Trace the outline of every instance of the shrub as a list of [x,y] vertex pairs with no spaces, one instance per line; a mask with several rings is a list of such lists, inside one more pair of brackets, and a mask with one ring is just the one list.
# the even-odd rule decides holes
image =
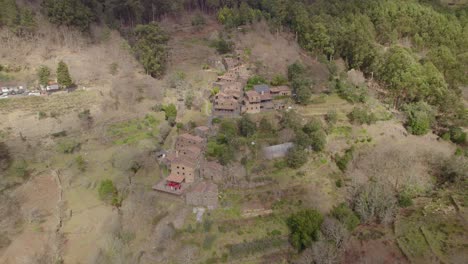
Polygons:
[[289,167],[296,169],[297,169],[304,165],[307,161],[307,153],[303,150],[295,146],[289,150],[286,157],[286,161]]
[[326,143],[326,135],[324,131],[323,130],[319,130],[319,131],[314,132],[310,135],[311,139],[311,145],[314,151],[320,151],[324,150]]
[[450,140],[455,143],[460,144],[461,144],[465,143],[466,139],[466,134],[461,127],[451,127],[449,131],[450,135]]
[[81,145],[80,143],[74,140],[68,140],[64,139],[58,143],[58,151],[62,153],[69,154],[70,154],[78,150],[80,150],[79,149]]
[[341,188],[343,184],[342,183],[342,179],[339,179],[335,181],[335,184],[337,188]]
[[286,85],[288,82],[287,78],[282,75],[275,75],[271,81],[270,84],[273,86],[277,86]]
[[343,224],[344,224],[349,231],[353,231],[360,223],[360,221],[356,214],[351,210],[347,204],[343,203],[342,203],[333,208],[330,214],[335,218],[341,222]]
[[45,112],[41,111],[39,112],[38,113],[38,119],[40,120],[46,118],[47,118],[47,114]]
[[238,244],[227,245],[229,252],[229,256],[236,258],[238,258],[249,255],[254,254],[258,252],[263,252],[269,249],[276,248],[284,245],[286,241],[280,237],[269,237],[265,238],[259,239],[247,242],[243,242]]
[[115,206],[118,206],[120,203],[118,195],[118,192],[112,181],[113,180],[102,180],[98,189],[99,198],[104,201],[110,203]]
[[203,242],[203,249],[207,250],[212,248],[213,245],[216,239],[216,237],[217,236],[213,235],[210,234],[206,236]]
[[171,104],[163,106],[162,109],[165,113],[165,119],[171,123],[174,123],[177,116],[177,109],[175,105],[171,103]]
[[360,125],[364,124],[368,124],[369,125],[374,123],[378,120],[377,119],[374,113],[371,113],[369,109],[360,107],[354,107],[352,111],[348,114],[348,118],[349,118],[351,122],[356,123]]
[[416,103],[407,104],[402,107],[407,116],[407,120],[406,125],[408,132],[415,135],[422,135],[426,134],[429,130],[434,120],[434,114],[431,106],[424,102],[421,101]]
[[82,172],[84,172],[86,169],[86,162],[82,156],[80,155],[75,158],[76,165],[77,163],[77,168]]
[[191,24],[198,29],[201,29],[206,23],[204,16],[200,13],[197,13],[192,19]]
[[442,184],[447,182],[452,183],[461,182],[468,179],[468,160],[465,156],[459,155],[455,155],[448,158],[437,159],[433,165],[434,173],[438,179],[438,182]]
[[256,131],[257,130],[256,123],[251,120],[249,116],[244,114],[241,119],[240,119],[238,124],[239,128],[239,131],[242,136],[247,137],[252,136]]
[[318,232],[323,221],[323,217],[318,211],[311,209],[305,209],[307,210],[300,211],[290,216],[287,220],[287,224],[291,232],[290,237],[291,244],[298,250],[302,250],[307,247],[311,245],[312,241],[316,241],[318,238]]
[[0,142],[0,171],[8,169],[12,162],[12,158],[8,147],[4,142]]
[[119,67],[118,63],[114,62],[110,64],[109,67],[109,73],[112,75],[116,75],[118,72],[118,67]]
[[340,80],[336,80],[335,83],[335,87],[334,87],[339,96],[344,99],[352,103],[356,103],[360,102],[362,103],[366,101],[368,95],[366,86],[356,86],[348,84]]
[[189,109],[191,109],[193,104],[194,99],[194,95],[193,92],[190,91],[186,94],[185,99],[185,106]]
[[213,42],[212,46],[217,50],[219,54],[225,54],[233,51],[233,43],[224,39],[225,38],[219,38],[219,39]]
[[375,221],[386,224],[392,223],[396,210],[397,200],[392,190],[388,184],[373,182],[357,187],[353,201],[354,203],[354,209],[362,221],[367,223]]
[[344,172],[345,171],[347,167],[349,162],[353,159],[354,152],[354,148],[352,147],[348,149],[347,149],[343,155],[336,154],[334,158],[336,163],[336,164],[340,170]]
[[210,220],[205,220],[203,223],[203,228],[205,232],[210,232],[212,227],[213,222]]
[[267,82],[266,79],[260,76],[256,75],[254,75],[248,79],[247,84],[245,88],[246,91],[251,90],[252,90],[255,85],[264,84],[268,83]]
[[319,131],[321,128],[322,130],[322,123],[319,119],[315,118],[313,118],[303,127],[303,131],[308,134],[310,134],[314,132]]
[[408,207],[412,205],[413,203],[412,199],[410,195],[404,192],[403,192],[398,195],[398,203],[400,207]]
[[338,115],[336,111],[337,110],[332,110],[328,111],[325,118],[328,123],[328,124],[332,125],[336,124],[336,123],[338,119]]
[[27,162],[23,159],[17,159],[19,160],[15,160],[11,166],[12,174],[17,177],[24,178],[25,178],[29,175],[28,166]]

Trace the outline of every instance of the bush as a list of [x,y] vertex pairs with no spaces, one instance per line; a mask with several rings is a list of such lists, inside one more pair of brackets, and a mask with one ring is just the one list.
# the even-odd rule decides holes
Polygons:
[[102,180],[98,189],[99,198],[102,200],[115,206],[119,206],[121,202],[118,196],[118,192],[112,181],[113,180]]
[[109,73],[112,75],[116,75],[118,73],[119,67],[118,63],[114,62],[110,64],[109,67]]
[[232,52],[234,44],[232,42],[228,41],[223,38],[219,38],[218,40],[214,41],[212,45],[213,45],[216,50],[217,50],[219,54],[224,54]]
[[38,113],[38,118],[39,120],[47,118],[47,114],[45,112],[41,111],[39,112]]
[[354,148],[352,147],[348,149],[347,149],[343,155],[336,154],[334,158],[336,163],[336,164],[340,170],[344,172],[345,171],[347,167],[349,162],[353,159],[354,152]]
[[8,169],[12,162],[12,158],[8,147],[4,142],[0,142],[0,172],[4,170]]
[[82,156],[80,155],[75,158],[76,165],[77,163],[77,168],[82,172],[84,172],[86,169],[86,162]]
[[203,228],[205,232],[210,232],[212,227],[213,222],[210,220],[205,220],[203,223]]
[[324,150],[326,143],[326,135],[324,131],[323,130],[319,130],[319,131],[314,132],[310,135],[311,139],[311,147],[312,147],[314,151],[320,151]]
[[58,151],[65,154],[70,154],[78,150],[80,150],[79,149],[81,145],[80,143],[74,140],[68,140],[64,139],[58,143]]
[[177,109],[175,105],[171,103],[171,104],[163,106],[162,109],[165,113],[165,119],[169,121],[174,122],[176,117],[177,117]]
[[256,75],[254,75],[248,79],[247,84],[245,88],[246,91],[251,90],[252,90],[255,85],[264,84],[268,83],[267,82],[266,79],[260,76]]
[[303,127],[303,131],[308,134],[319,131],[321,128],[322,130],[322,123],[319,119],[315,118],[313,118]]
[[337,188],[341,188],[343,186],[342,179],[339,179],[335,181],[335,184]]
[[328,124],[332,125],[336,124],[336,123],[338,120],[338,115],[336,111],[337,110],[332,110],[328,111],[325,118],[328,123]]
[[304,165],[307,161],[307,153],[303,150],[295,146],[289,150],[286,157],[286,161],[289,167],[292,168],[297,169]]
[[360,221],[356,214],[351,210],[347,204],[343,203],[342,203],[333,208],[330,214],[344,225],[346,226],[346,227],[349,231],[353,231],[360,223]]
[[268,238],[258,239],[252,241],[240,243],[239,244],[227,245],[229,252],[229,256],[235,258],[239,258],[245,256],[251,255],[259,252],[263,252],[270,249],[279,247],[284,245],[286,241],[280,237],[266,237]]
[[238,124],[239,128],[239,131],[242,136],[247,137],[252,136],[256,131],[257,130],[256,123],[252,121],[248,115],[244,114],[241,119],[240,119]]
[[29,174],[28,166],[27,162],[23,159],[17,159],[19,160],[15,160],[11,166],[12,173],[15,177],[26,178]]
[[369,125],[374,123],[378,120],[377,119],[374,113],[371,113],[369,109],[365,108],[358,107],[354,107],[352,111],[348,114],[348,118],[349,118],[351,122],[356,123],[360,125],[364,124],[368,124]]
[[416,103],[407,104],[402,107],[407,116],[406,127],[409,133],[416,135],[422,135],[426,134],[429,130],[431,126],[434,121],[434,114],[431,106],[424,102],[421,101]]
[[210,234],[206,236],[203,242],[203,249],[207,250],[212,248],[213,245],[216,239],[216,237],[217,236],[213,235]]
[[192,91],[190,91],[186,94],[185,99],[185,106],[189,109],[191,109],[193,104],[194,99],[194,95]]
[[352,103],[357,103],[361,102],[361,103],[365,102],[368,96],[367,88],[364,86],[356,86],[349,84],[346,83],[340,80],[336,80],[334,88],[340,97]]
[[316,241],[318,238],[318,234],[321,225],[323,221],[323,217],[318,211],[311,209],[307,209],[302,211],[301,211],[294,214],[289,217],[286,222],[291,232],[290,237],[290,241],[293,246],[298,250],[302,250],[311,245],[312,241]]
[[453,183],[462,182],[468,179],[468,159],[464,156],[459,155],[455,155],[449,158],[437,159],[433,167],[434,173],[438,179],[438,182],[441,184],[448,182],[449,183]]
[[449,131],[450,135],[450,140],[455,143],[460,144],[462,144],[466,142],[466,134],[461,127],[451,127]]
[[354,203],[354,209],[362,221],[367,223],[375,221],[386,224],[392,223],[396,210],[397,200],[389,184],[370,182],[357,188],[353,201]]
[[412,205],[413,203],[412,198],[406,193],[403,192],[398,195],[398,203],[400,207],[408,207]]
[[282,75],[275,75],[271,81],[270,84],[273,86],[277,86],[286,85],[288,83],[288,79]]
[[204,16],[200,13],[197,13],[192,19],[191,24],[198,29],[201,29],[206,23]]

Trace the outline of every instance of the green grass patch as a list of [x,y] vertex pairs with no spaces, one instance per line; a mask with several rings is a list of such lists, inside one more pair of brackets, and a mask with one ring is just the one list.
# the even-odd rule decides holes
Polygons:
[[108,130],[108,134],[113,138],[113,143],[119,145],[135,143],[141,140],[146,139],[156,138],[159,134],[159,130],[158,128],[161,120],[151,114],[147,114],[144,118],[135,119],[115,124],[110,126]]
[[348,126],[337,126],[332,129],[331,134],[339,137],[350,138],[352,133],[352,127]]

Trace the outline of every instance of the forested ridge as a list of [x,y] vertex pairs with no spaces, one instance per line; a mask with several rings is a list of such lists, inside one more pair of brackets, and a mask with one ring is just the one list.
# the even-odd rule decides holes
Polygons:
[[[404,105],[423,101],[434,107],[438,123],[444,127],[455,125],[463,125],[466,121],[466,112],[461,100],[461,87],[468,85],[468,8],[449,8],[438,1],[422,0],[405,1],[401,0],[358,1],[328,0],[309,1],[305,0],[157,0],[122,1],[104,0],[42,0],[39,10],[50,22],[58,25],[71,26],[86,32],[92,23],[104,24],[110,27],[133,32],[129,38],[137,56],[144,65],[147,72],[155,77],[160,77],[164,72],[164,66],[167,55],[164,46],[168,37],[152,22],[167,16],[179,17],[182,12],[196,10],[215,15],[227,29],[250,23],[263,19],[269,22],[272,30],[289,30],[296,34],[298,44],[315,56],[324,56],[330,60],[342,57],[349,67],[361,70],[370,78],[377,80],[381,87],[386,90],[395,108],[402,109]],[[0,24],[9,27],[18,34],[31,33],[37,25],[34,16],[34,11],[25,7],[19,7],[14,0],[0,0]],[[142,32],[152,32],[151,38],[157,39],[157,45],[146,45],[151,42],[144,39]],[[140,24],[148,24],[148,28],[137,27]]]

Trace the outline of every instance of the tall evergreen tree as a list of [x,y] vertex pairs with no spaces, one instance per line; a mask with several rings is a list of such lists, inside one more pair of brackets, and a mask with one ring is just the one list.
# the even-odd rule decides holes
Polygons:
[[157,23],[153,22],[146,25],[138,25],[135,29],[134,33],[136,38],[136,42],[134,48],[137,57],[143,65],[147,73],[153,77],[159,78],[165,73],[168,54],[166,44],[169,39],[168,35],[161,29]]
[[63,87],[70,87],[73,83],[71,77],[69,73],[68,66],[62,61],[61,60],[58,64],[57,71],[57,83]]
[[39,80],[39,84],[45,86],[47,85],[50,78],[50,69],[46,66],[43,65],[38,68],[37,73]]

